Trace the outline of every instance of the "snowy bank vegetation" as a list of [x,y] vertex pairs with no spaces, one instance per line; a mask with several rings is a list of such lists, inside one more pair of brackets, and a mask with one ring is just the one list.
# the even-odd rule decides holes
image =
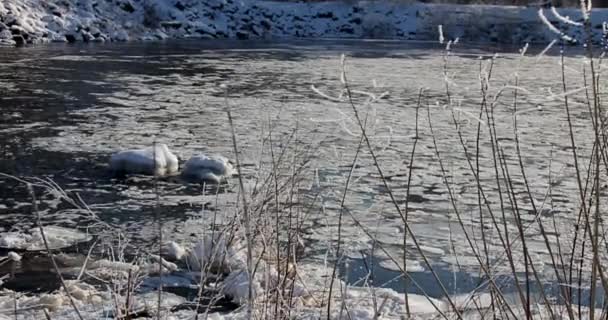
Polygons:
[[[8,45],[53,42],[95,42],[141,40],[161,40],[171,38],[197,38],[208,39],[221,38],[244,39],[311,38],[355,38],[433,40],[437,38],[437,25],[442,25],[447,38],[481,42],[517,43],[522,44],[526,42],[545,43],[556,37],[545,27],[538,7],[430,4],[371,1],[283,2],[247,0],[212,0],[208,1],[188,0],[118,0],[114,1],[92,0],[5,0],[0,3],[0,43]],[[546,19],[559,30],[565,30],[572,39],[583,40],[581,29],[572,28],[573,24],[580,24],[583,18],[578,9],[572,8],[545,9]],[[608,15],[608,9],[595,9],[592,22],[594,39],[598,42],[602,39],[602,24]]]

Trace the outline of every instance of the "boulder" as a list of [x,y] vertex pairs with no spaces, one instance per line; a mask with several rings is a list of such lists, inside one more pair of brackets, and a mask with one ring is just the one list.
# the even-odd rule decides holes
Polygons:
[[14,35],[18,35],[22,34],[27,33],[21,26],[17,25],[11,25],[10,28],[12,34]]
[[351,25],[345,24],[346,25],[342,25],[339,30],[341,33],[354,34],[354,29]]
[[244,40],[249,39],[250,35],[249,36],[249,32],[242,30],[238,30],[236,33],[237,39],[242,40]]
[[116,41],[129,41],[130,39],[129,35],[128,34],[125,30],[120,30],[118,31],[117,31],[113,34],[112,34],[111,38]]
[[132,3],[128,0],[124,0],[120,3],[119,7],[123,10],[129,13],[133,13],[135,10],[135,8]]
[[95,38],[92,34],[88,32],[83,30],[82,32],[81,30],[81,36],[83,41],[85,42],[89,42],[94,40]]
[[10,30],[6,29],[1,31],[0,32],[0,39],[3,40],[12,40],[13,36]]
[[216,30],[213,26],[203,23],[199,23],[201,24],[197,24],[194,26],[196,32],[202,34],[207,34],[214,35],[218,32]]
[[68,43],[72,43],[76,42],[77,39],[76,38],[75,34],[71,33],[66,33],[65,35],[65,39]]
[[183,11],[187,8],[179,1],[177,1],[174,6],[176,8],[181,11]]
[[160,24],[162,27],[167,28],[179,29],[182,25],[182,22],[180,21],[161,21]]
[[263,19],[260,21],[260,25],[266,29],[267,30],[269,30],[271,27],[271,21],[267,19]]
[[89,30],[88,30],[91,35],[96,38],[100,36],[101,35],[101,31],[96,27],[90,27]]

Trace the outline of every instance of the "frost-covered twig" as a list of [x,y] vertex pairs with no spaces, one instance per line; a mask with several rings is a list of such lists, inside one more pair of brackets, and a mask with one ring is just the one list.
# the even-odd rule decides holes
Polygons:
[[54,268],[54,269],[58,276],[62,286],[65,291],[70,303],[79,319],[84,320],[78,308],[75,303],[69,290],[65,282],[58,266],[50,249],[43,227],[41,221],[41,217],[40,213],[38,209],[37,199],[32,185],[28,183],[27,186],[29,192],[32,199],[32,204],[34,213],[37,219],[37,224],[40,231],[41,235],[45,248]]
[[538,15],[541,20],[549,30],[558,35],[564,40],[568,42],[576,42],[576,39],[573,38],[564,33],[556,27],[548,20],[544,14],[543,8],[539,8]]

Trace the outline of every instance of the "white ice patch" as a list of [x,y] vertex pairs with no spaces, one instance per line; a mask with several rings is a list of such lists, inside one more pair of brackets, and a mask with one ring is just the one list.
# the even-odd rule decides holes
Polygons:
[[[39,228],[31,228],[28,233],[16,232],[8,232],[0,234],[0,247],[7,249],[33,251],[37,251],[46,250],[45,245]],[[48,243],[49,249],[60,249],[73,246],[79,243],[90,241],[92,238],[91,236],[76,230],[55,226],[44,226],[44,234]]]
[[193,249],[191,249],[186,257],[186,261],[191,269],[197,271],[204,269],[214,272],[230,273],[232,270],[243,269],[246,265],[246,256],[244,252],[242,244],[238,243],[229,244],[225,236],[218,233],[214,236],[208,235],[197,241]]
[[15,262],[21,261],[22,258],[21,255],[18,254],[12,251],[9,251],[7,255],[8,259]]
[[198,182],[206,182],[219,183],[223,180],[235,174],[236,172],[231,163],[228,159],[222,156],[214,155],[215,156],[197,155],[189,159],[185,164],[182,174],[183,177],[187,180]]
[[110,162],[110,169],[117,173],[154,175],[163,176],[167,174],[172,174],[178,171],[178,157],[170,151],[166,144],[160,144],[152,147],[140,149],[120,151],[112,156]]

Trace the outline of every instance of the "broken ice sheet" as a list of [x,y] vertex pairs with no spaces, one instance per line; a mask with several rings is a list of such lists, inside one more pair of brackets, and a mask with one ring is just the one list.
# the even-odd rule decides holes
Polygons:
[[[46,250],[42,235],[39,228],[31,228],[27,233],[21,232],[8,232],[0,234],[0,248],[15,250],[34,251]],[[48,244],[49,249],[61,249],[69,247],[92,240],[92,236],[79,231],[78,230],[55,226],[46,226],[42,228]]]

